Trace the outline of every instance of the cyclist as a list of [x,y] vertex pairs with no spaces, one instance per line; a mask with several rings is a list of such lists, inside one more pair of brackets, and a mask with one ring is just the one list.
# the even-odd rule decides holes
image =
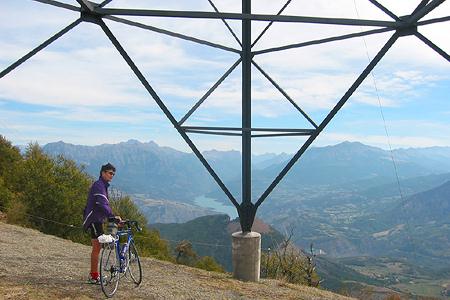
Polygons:
[[113,179],[116,169],[112,164],[108,163],[101,166],[99,179],[93,183],[89,191],[87,202],[83,214],[83,226],[85,231],[90,230],[92,247],[91,258],[91,267],[88,282],[94,284],[99,284],[99,275],[98,268],[99,254],[101,246],[97,238],[104,233],[102,223],[107,218],[116,218],[121,221],[120,216],[115,216],[109,204],[108,193],[109,182]]

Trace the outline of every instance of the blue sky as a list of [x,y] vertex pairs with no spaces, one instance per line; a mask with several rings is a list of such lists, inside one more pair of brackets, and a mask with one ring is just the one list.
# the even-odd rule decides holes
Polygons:
[[[185,151],[189,149],[97,25],[82,23],[0,80],[0,133],[16,144],[25,144],[33,140],[42,144],[62,140],[73,144],[96,145],[104,143],[115,143],[132,139],[155,142]],[[380,101],[393,148],[409,147],[450,146],[450,63],[415,37],[402,37],[391,49],[315,142],[314,146],[334,144],[344,141],[358,141],[385,149],[389,146],[380,110]],[[255,56],[255,60],[318,124],[341,97],[392,33],[386,33],[343,41]],[[107,24],[175,116],[179,120],[192,106],[238,58],[237,54],[181,40],[106,20]],[[76,19],[78,13],[28,0],[2,0],[0,4],[0,66],[2,70]],[[253,69],[252,118],[254,127],[304,128],[309,125],[292,106],[258,71]],[[191,117],[184,125],[207,126],[240,126],[241,118],[240,76],[241,68],[237,67],[234,71]],[[391,20],[367,0],[311,1],[293,0],[283,14],[292,15]],[[341,34],[371,29],[362,27],[275,23],[254,48],[258,50]],[[130,19],[236,48],[239,46],[220,20],[206,20],[143,18]],[[177,1],[153,1],[113,0],[107,7],[212,11],[207,0]],[[253,152],[295,152],[305,139],[291,138],[254,139]],[[223,150],[240,149],[240,138],[190,135],[200,150],[217,149]],[[419,27],[419,32],[450,54],[450,22]],[[285,1],[259,0],[252,3],[252,12],[264,14],[277,13]],[[409,14],[420,1],[379,1],[399,16]],[[239,12],[241,1],[215,0],[215,4],[222,12]],[[446,1],[424,19],[450,16],[450,1]],[[254,22],[252,37],[257,36],[266,23]],[[232,27],[240,37],[239,21],[229,21]],[[76,0],[59,1],[76,5]]]

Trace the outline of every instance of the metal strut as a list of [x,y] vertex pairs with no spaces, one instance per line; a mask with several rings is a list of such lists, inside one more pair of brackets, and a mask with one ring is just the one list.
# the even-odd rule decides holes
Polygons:
[[[260,15],[251,13],[251,0],[242,0],[242,13],[220,13],[211,0],[208,0],[216,12],[175,11],[124,9],[113,9],[103,8],[112,0],[104,0],[100,4],[85,0],[77,0],[79,7],[53,0],[32,0],[34,1],[81,13],[81,17],[32,50],[0,73],[0,79],[82,22],[90,22],[99,25],[148,92],[213,178],[237,209],[243,233],[251,231],[257,209],[342,107],[366,77],[396,41],[400,37],[413,35],[450,62],[450,55],[417,31],[417,26],[450,21],[450,16],[420,21],[425,16],[447,0],[422,0],[413,12],[407,16],[399,17],[375,0],[368,0],[394,20],[392,21],[363,20],[280,15],[291,0],[287,2],[276,15]],[[262,68],[253,61],[253,56],[283,50],[331,42],[390,31],[396,31],[321,123],[317,125]],[[175,118],[104,22],[103,18],[163,34],[238,54],[241,56],[178,123]],[[251,115],[251,67],[252,63],[315,128],[310,129],[252,128]],[[251,137],[274,137],[276,136],[309,136],[308,139],[255,203],[252,202],[251,187]],[[242,64],[242,128],[224,127],[203,127],[181,126],[189,117],[241,62]],[[187,132],[194,133],[241,136],[242,142],[242,202],[238,203],[234,197],[188,136]],[[282,46],[252,52],[251,49],[270,27],[273,22],[283,22],[359,26],[375,26],[380,28],[366,31]],[[128,16],[170,17],[216,19],[221,19],[241,46],[240,50],[129,20],[117,17],[117,15]],[[251,21],[266,21],[270,22],[252,44],[251,35]],[[242,43],[236,36],[227,23],[228,19],[242,20]]]

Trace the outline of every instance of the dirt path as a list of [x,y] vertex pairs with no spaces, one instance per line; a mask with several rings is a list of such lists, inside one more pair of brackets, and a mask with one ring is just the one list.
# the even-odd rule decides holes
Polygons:
[[[52,236],[43,234],[38,231],[11,225],[0,222],[0,299],[104,299],[100,286],[85,284],[89,268],[90,247]],[[336,294],[308,287],[287,284],[273,280],[263,280],[259,283],[246,283],[235,280],[228,274],[215,273],[178,265],[149,258],[142,258],[144,276],[143,283],[136,289],[128,278],[120,281],[119,289],[114,298],[121,299],[269,299],[351,299]]]

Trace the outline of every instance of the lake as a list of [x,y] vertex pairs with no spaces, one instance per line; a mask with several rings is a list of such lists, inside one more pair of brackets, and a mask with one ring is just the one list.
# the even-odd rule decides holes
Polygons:
[[223,213],[229,215],[231,219],[234,219],[238,217],[237,211],[235,207],[230,203],[230,205],[225,205],[222,203],[213,198],[211,198],[203,196],[199,196],[194,199],[195,204],[202,207],[214,210],[214,211]]

